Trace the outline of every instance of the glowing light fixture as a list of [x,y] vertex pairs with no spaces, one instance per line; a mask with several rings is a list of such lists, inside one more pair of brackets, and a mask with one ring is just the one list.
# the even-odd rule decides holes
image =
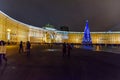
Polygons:
[[11,30],[9,29],[7,29],[7,39],[10,40],[10,34]]
[[44,29],[51,30],[53,31],[57,29],[45,27]]
[[8,29],[6,30],[9,32],[12,30]]

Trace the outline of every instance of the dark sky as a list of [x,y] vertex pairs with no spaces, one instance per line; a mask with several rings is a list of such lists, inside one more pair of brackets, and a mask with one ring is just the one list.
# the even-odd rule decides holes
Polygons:
[[65,25],[70,27],[70,30],[75,31],[83,31],[85,26],[85,20],[88,19],[89,21],[89,26],[91,31],[106,31],[120,24],[120,0],[0,0],[0,10],[2,11],[13,18],[20,21],[31,25],[43,27],[42,26],[48,23],[56,26]]

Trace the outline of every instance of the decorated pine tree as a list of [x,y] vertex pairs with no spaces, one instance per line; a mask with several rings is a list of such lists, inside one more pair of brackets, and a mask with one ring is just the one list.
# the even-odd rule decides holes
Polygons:
[[84,33],[83,37],[82,44],[86,44],[84,45],[90,44],[88,45],[92,44],[91,35],[90,36],[90,31],[88,23],[88,20],[86,20],[86,25],[85,26]]

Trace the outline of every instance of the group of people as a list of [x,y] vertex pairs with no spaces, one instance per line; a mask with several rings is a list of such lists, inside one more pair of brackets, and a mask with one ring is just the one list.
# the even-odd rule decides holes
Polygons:
[[[5,41],[1,40],[0,43],[0,65],[2,63],[2,59],[7,62],[6,53],[6,47],[5,43],[6,45]],[[25,50],[27,54],[28,57],[30,54],[31,43],[28,41],[27,40],[26,45],[24,45],[22,41],[20,41],[19,48],[19,53],[24,53]],[[62,46],[63,46],[62,52],[63,50],[63,56],[66,56],[66,53],[69,58],[72,48],[72,45],[64,42]]]
[[19,53],[21,53],[26,52],[27,54],[28,57],[30,54],[31,43],[28,41],[27,41],[25,46],[24,46],[22,41],[20,41],[19,48]]
[[[7,63],[6,50],[6,42],[2,40],[0,42],[0,64],[2,64],[2,60],[3,60]],[[30,55],[30,51],[31,45],[29,41],[26,42],[26,46],[24,48],[23,43],[24,42],[20,41],[19,48],[19,53],[24,53],[22,52],[26,51],[28,57]]]
[[70,57],[70,54],[72,49],[72,45],[64,42],[63,45],[63,51],[62,49],[63,53],[63,56],[66,56],[67,53],[68,57]]

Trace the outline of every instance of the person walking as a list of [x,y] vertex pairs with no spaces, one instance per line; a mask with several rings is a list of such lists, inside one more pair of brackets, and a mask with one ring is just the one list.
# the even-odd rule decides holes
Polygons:
[[2,59],[5,59],[3,60],[7,62],[6,53],[6,48],[5,43],[2,39],[0,42],[0,64],[2,64]]
[[62,48],[63,56],[67,55],[66,54],[66,44],[65,41],[62,45]]
[[19,53],[23,53],[23,43],[24,42],[20,41],[19,48]]
[[31,45],[29,41],[27,41],[26,46],[27,52],[27,56],[31,55],[30,54],[30,51]]
[[71,50],[72,48],[71,44],[68,44],[67,47],[68,57],[70,57]]

